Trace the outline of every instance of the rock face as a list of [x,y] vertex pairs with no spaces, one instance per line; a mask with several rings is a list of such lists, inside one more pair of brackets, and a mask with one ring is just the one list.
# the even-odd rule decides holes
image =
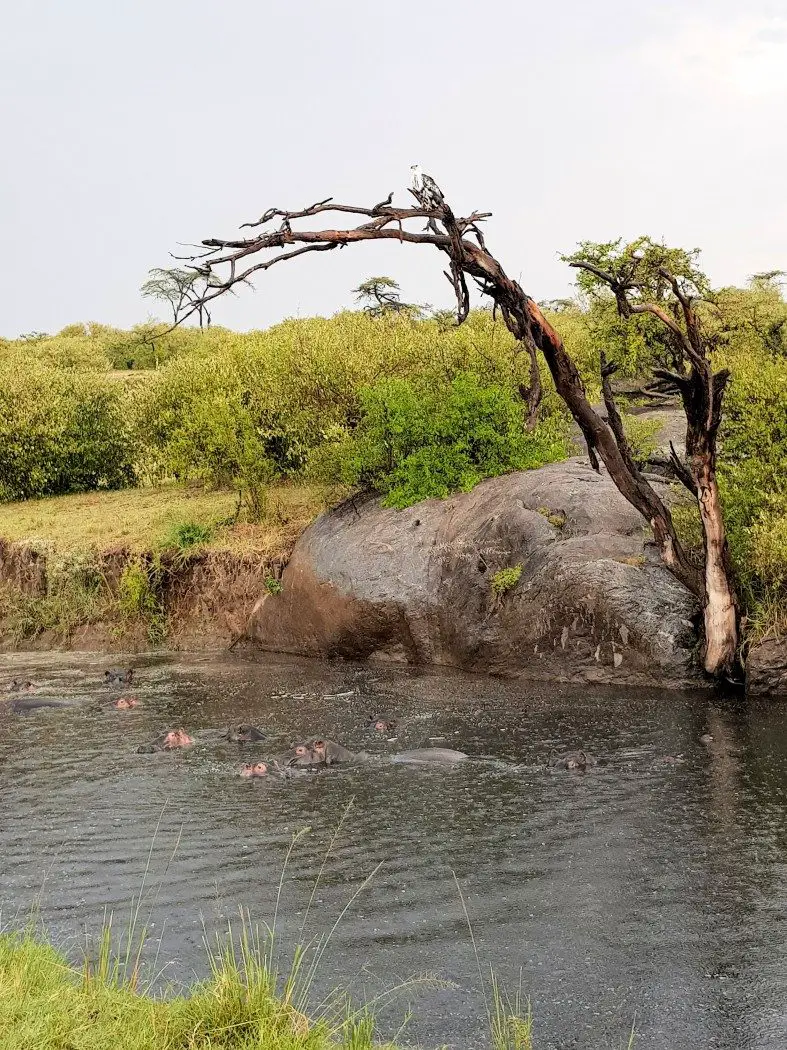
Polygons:
[[768,639],[753,647],[746,658],[746,686],[748,694],[766,696],[787,696],[787,637],[781,636],[776,638]]
[[[292,653],[455,666],[469,671],[591,682],[685,684],[702,681],[695,659],[697,603],[647,550],[643,520],[620,495],[609,477],[577,459],[484,481],[471,492],[442,501],[430,500],[403,511],[383,508],[376,499],[348,502],[319,518],[300,538],[282,578],[283,593],[264,596],[253,609],[247,634],[265,649]],[[519,580],[505,593],[496,597],[491,586],[495,572],[521,566]]]

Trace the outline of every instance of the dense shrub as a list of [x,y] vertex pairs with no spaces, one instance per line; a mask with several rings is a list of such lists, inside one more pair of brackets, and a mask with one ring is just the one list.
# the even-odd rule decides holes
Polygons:
[[727,393],[722,427],[719,478],[731,548],[745,610],[750,618],[769,621],[759,626],[765,631],[776,617],[787,630],[787,358],[776,356],[763,357],[739,351],[725,360],[733,372]]
[[0,499],[9,500],[126,486],[134,482],[136,453],[125,411],[122,389],[99,373],[49,367],[34,359],[9,356],[0,360]]
[[484,384],[472,373],[463,372],[443,383],[388,378],[361,391],[361,418],[357,427],[321,450],[313,460],[313,469],[318,477],[351,485],[363,484],[384,493],[387,506],[403,507],[430,497],[444,497],[454,492],[470,490],[479,480],[514,470],[536,467],[567,455],[566,429],[561,418],[549,418],[530,433],[524,429],[524,405],[507,387]]

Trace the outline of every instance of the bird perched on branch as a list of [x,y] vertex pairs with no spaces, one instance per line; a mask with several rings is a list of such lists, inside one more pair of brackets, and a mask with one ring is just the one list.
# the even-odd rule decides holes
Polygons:
[[444,205],[444,198],[442,192],[436,182],[428,175],[422,174],[422,193],[424,197],[428,199],[429,206],[434,209],[438,209]]
[[419,165],[414,165],[410,168],[413,174],[412,181],[412,188],[413,192],[423,207],[430,210],[440,210],[444,205],[444,198],[441,190],[433,178],[421,171]]

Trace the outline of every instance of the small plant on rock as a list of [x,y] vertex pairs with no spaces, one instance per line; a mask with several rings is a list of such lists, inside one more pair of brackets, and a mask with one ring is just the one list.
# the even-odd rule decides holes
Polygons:
[[561,511],[551,511],[550,508],[542,506],[538,508],[538,513],[545,517],[553,527],[561,529],[565,526],[567,519],[565,513]]
[[490,583],[493,594],[496,598],[501,598],[515,587],[521,577],[522,569],[521,564],[511,567],[499,570],[491,576]]

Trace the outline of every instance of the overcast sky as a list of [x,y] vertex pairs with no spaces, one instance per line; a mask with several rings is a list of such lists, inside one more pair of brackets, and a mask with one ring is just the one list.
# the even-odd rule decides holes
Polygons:
[[[486,241],[510,274],[539,300],[567,294],[572,277],[557,257],[580,240],[650,235],[703,251],[704,264],[716,284],[742,282],[751,272],[787,267],[787,0],[661,0],[647,5],[626,0],[387,0],[113,0],[32,0],[4,5],[0,42],[1,124],[0,205],[1,262],[0,334],[55,330],[80,319],[129,326],[154,309],[138,292],[149,268],[169,265],[178,242],[233,235],[238,225],[272,205],[296,209],[326,196],[372,205],[393,189],[403,204],[413,162],[437,179],[456,211],[492,210]],[[450,298],[439,253],[412,245],[360,245],[278,266],[214,310],[214,320],[238,328],[262,327],[292,315],[329,314],[352,303],[351,288],[370,275],[393,275],[411,300],[447,305]]]

